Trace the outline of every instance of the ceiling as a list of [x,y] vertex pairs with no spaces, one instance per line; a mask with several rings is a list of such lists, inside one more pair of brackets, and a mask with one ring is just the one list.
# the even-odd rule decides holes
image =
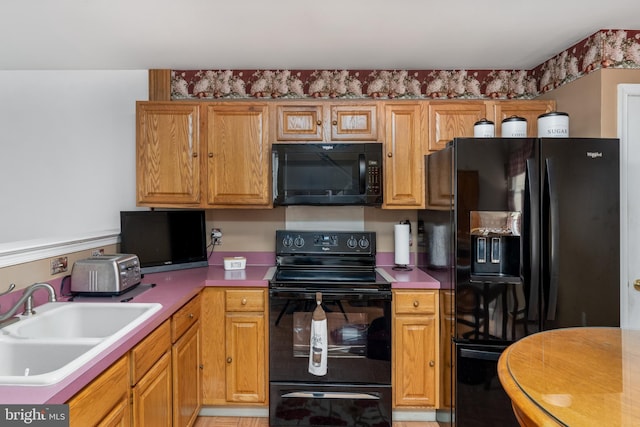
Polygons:
[[181,0],[1,0],[0,9],[0,70],[58,69],[147,69],[158,68],[181,69],[396,69],[419,70],[442,69],[530,69],[601,29],[640,29],[640,0],[542,0],[530,1],[498,0],[468,0],[446,1],[424,0]]

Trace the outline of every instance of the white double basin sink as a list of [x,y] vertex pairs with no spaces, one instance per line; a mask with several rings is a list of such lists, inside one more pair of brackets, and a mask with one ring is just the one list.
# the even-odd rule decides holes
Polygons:
[[20,320],[0,329],[0,385],[28,385],[41,386],[54,384],[62,380],[120,339],[135,329],[161,309],[162,304],[150,303],[53,302],[36,307],[36,314],[28,317],[19,316]]

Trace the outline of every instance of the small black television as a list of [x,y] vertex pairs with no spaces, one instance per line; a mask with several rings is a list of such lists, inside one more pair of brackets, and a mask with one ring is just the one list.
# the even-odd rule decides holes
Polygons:
[[208,266],[206,243],[205,210],[152,210],[150,211],[120,211],[121,233],[121,253],[134,254],[138,256],[142,273],[151,273]]

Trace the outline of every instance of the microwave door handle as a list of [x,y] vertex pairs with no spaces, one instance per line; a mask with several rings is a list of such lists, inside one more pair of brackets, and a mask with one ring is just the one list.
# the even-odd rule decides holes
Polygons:
[[359,194],[365,194],[366,190],[366,163],[364,154],[360,154],[359,157]]

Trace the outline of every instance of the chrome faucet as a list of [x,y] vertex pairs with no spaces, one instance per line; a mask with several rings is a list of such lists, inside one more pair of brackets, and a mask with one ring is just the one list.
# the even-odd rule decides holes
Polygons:
[[[26,288],[23,294],[7,312],[0,314],[0,324],[13,316],[14,316],[20,305],[24,304],[24,312],[21,314],[28,316],[35,314],[35,311],[33,307],[33,293],[39,289],[46,289],[49,294],[48,302],[55,302],[57,299],[55,290],[49,283],[36,283]],[[15,286],[13,283],[5,293],[10,292]]]

